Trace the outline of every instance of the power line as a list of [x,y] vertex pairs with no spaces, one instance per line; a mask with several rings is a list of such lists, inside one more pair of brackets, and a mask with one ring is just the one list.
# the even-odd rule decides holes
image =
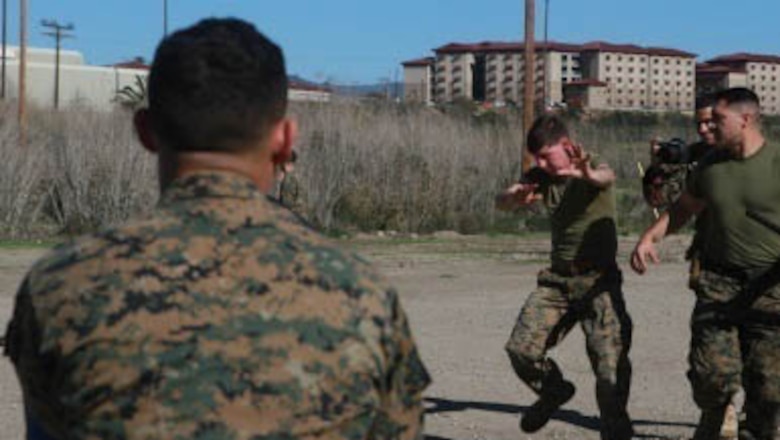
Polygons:
[[75,29],[74,25],[71,22],[64,26],[55,20],[42,20],[41,25],[46,28],[52,29],[52,31],[42,33],[55,38],[56,44],[55,67],[54,103],[54,108],[58,110],[59,102],[59,84],[60,58],[61,40],[65,38],[72,38],[74,35],[66,33]]

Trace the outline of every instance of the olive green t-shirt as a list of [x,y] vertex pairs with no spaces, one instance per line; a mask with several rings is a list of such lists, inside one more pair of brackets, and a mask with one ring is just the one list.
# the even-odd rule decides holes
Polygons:
[[715,151],[702,159],[691,180],[690,191],[692,195],[706,202],[708,211],[706,232],[702,244],[702,260],[705,264],[731,269],[744,269],[767,268],[780,259],[780,234],[750,216],[750,212],[780,227],[780,148],[777,144],[767,143],[754,155],[745,159],[735,158],[725,151]]
[[599,188],[582,179],[568,178],[541,187],[545,203],[550,212],[552,240],[552,251],[551,256],[553,262],[587,262],[595,264],[609,264],[614,262],[617,249],[615,197],[612,184],[606,188]]

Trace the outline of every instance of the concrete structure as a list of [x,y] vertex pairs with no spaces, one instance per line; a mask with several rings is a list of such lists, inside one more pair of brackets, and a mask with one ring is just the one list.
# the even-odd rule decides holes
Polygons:
[[[537,103],[541,103],[546,96],[546,107],[556,106],[566,102],[566,95],[576,97],[574,105],[600,110],[641,110],[660,111],[693,109],[695,98],[695,54],[675,49],[621,45],[602,42],[575,44],[552,42],[547,43],[537,42],[536,46],[535,85]],[[430,58],[405,62],[405,82],[417,84],[432,84],[431,100],[435,102],[448,102],[460,99],[493,103],[522,102],[524,71],[524,43],[502,42],[485,42],[473,44],[451,43],[436,49],[432,69],[424,70],[431,64]]]
[[702,94],[733,87],[747,87],[754,91],[758,96],[761,103],[762,113],[774,115],[780,114],[780,56],[743,53],[737,53],[717,57],[697,66],[697,93]]
[[564,98],[568,108],[579,109],[598,109],[607,108],[608,84],[601,81],[589,79],[577,80],[566,83],[563,90]]
[[582,46],[582,70],[584,78],[595,80],[606,84],[606,97],[601,108],[595,107],[590,108],[605,110],[649,110],[654,111],[693,110],[695,101],[695,54],[674,49],[660,48],[648,48],[632,45],[618,45],[602,42],[592,42]]
[[[110,110],[116,107],[117,92],[127,86],[137,89],[137,80],[146,81],[150,67],[138,59],[109,66],[86,65],[82,53],[69,50],[60,50],[60,85],[59,100],[61,109],[83,107],[101,110]],[[54,103],[55,49],[28,48],[26,97],[29,103],[44,108],[52,108]],[[291,79],[288,97],[292,101],[330,102],[332,91],[328,88],[298,80]],[[13,100],[18,94],[19,56],[19,47],[7,46],[6,86],[7,96]]]
[[[60,79],[59,96],[60,108],[79,106],[105,110],[115,107],[114,99],[117,91],[127,86],[135,86],[137,77],[145,79],[148,74],[148,68],[143,68],[129,63],[112,66],[95,66],[85,65],[83,54],[70,50],[60,50]],[[26,97],[29,103],[45,108],[53,106],[55,85],[55,49],[28,48],[27,52]],[[6,86],[7,96],[12,99],[18,97],[19,59],[19,47],[7,46],[6,69]]]
[[[522,102],[523,85],[525,64],[523,43],[505,42],[484,42],[475,44],[452,43],[435,49],[435,57],[404,62],[405,84],[419,84],[416,89],[429,89],[423,85],[427,79],[430,83],[430,100],[437,102],[449,102],[460,99],[499,103]],[[553,43],[537,43],[535,60],[536,90],[536,99],[541,102],[546,94],[548,105],[559,104],[563,98],[562,85],[567,82],[579,79],[579,56],[576,45]]]
[[435,59],[432,57],[428,57],[407,61],[402,63],[404,70],[404,84],[403,99],[408,102],[421,102],[429,104],[433,102],[434,84],[433,80],[434,76]]
[[331,101],[332,95],[332,90],[329,88],[298,79],[291,78],[288,83],[288,100],[295,102],[315,102],[326,103]]

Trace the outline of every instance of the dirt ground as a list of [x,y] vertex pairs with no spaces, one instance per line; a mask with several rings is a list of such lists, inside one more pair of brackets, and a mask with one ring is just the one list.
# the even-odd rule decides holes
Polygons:
[[[426,394],[426,440],[507,439],[598,439],[598,421],[594,393],[594,381],[586,355],[581,331],[576,328],[553,353],[569,379],[577,385],[577,394],[541,432],[531,436],[518,431],[518,418],[535,397],[514,377],[503,347],[524,299],[534,286],[536,273],[543,267],[549,243],[545,238],[532,239],[513,237],[462,237],[455,234],[440,234],[434,237],[400,239],[363,237],[348,243],[377,264],[399,290],[424,360],[435,381]],[[659,439],[676,439],[691,436],[697,415],[685,376],[687,347],[689,336],[688,321],[694,297],[685,287],[686,268],[680,257],[687,238],[681,237],[663,246],[665,262],[643,277],[635,276],[625,264],[634,239],[621,239],[620,261],[625,275],[624,291],[635,328],[631,358],[634,370],[630,408],[638,438]],[[14,293],[26,269],[43,251],[39,249],[2,249],[0,253],[0,325],[4,326],[10,316]],[[8,362],[0,360],[0,439],[23,439],[22,409],[19,389],[13,370]]]

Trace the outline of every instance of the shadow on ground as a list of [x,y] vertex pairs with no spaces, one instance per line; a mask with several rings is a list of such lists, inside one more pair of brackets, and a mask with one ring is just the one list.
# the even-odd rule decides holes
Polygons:
[[[469,401],[457,401],[431,397],[433,398],[425,398],[426,414],[431,414],[469,410],[477,410],[521,415],[530,407],[511,404]],[[593,431],[599,431],[599,421],[597,417],[585,415],[575,410],[562,409],[553,414],[552,419],[585,429]],[[678,427],[695,428],[696,424],[684,422],[633,420],[634,429],[645,427]],[[664,436],[656,434],[649,435],[638,433],[633,438],[658,439],[678,439],[680,436]],[[424,440],[457,440],[434,436],[426,436]]]

